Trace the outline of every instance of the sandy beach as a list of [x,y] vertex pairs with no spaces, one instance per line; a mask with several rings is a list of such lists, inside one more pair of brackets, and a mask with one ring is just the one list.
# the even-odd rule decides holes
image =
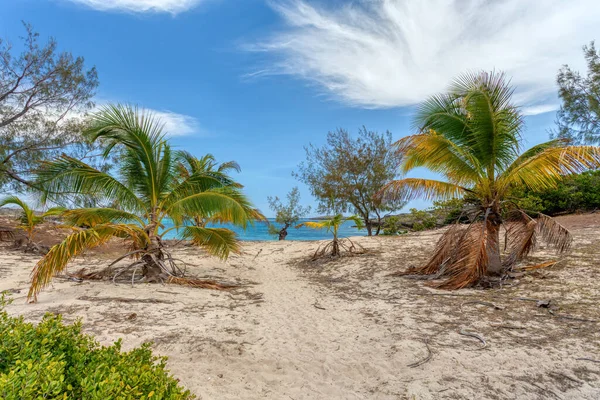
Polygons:
[[[61,313],[68,322],[81,318],[84,329],[106,345],[122,337],[126,349],[152,340],[156,354],[168,356],[171,372],[200,399],[546,399],[600,399],[600,290],[597,283],[600,278],[600,214],[588,214],[558,219],[574,233],[573,251],[555,266],[527,273],[509,282],[510,286],[499,289],[471,289],[452,292],[430,289],[423,281],[387,276],[393,272],[420,264],[431,251],[442,230],[393,237],[353,238],[368,250],[363,254],[323,263],[308,261],[319,242],[246,242],[242,253],[222,262],[203,254],[201,250],[182,246],[172,252],[190,264],[190,274],[240,284],[240,288],[229,291],[204,290],[172,285],[148,284],[127,285],[103,281],[75,282],[58,278],[33,305],[25,302],[30,271],[40,257],[2,248],[0,252],[0,291],[11,290],[15,302],[7,308],[11,314],[21,314],[29,321],[38,321],[46,312]],[[114,253],[97,250],[71,264],[71,272],[83,267],[93,270],[105,267]],[[556,257],[542,247],[531,260],[532,264]],[[537,307],[536,300],[550,300],[550,308]]]

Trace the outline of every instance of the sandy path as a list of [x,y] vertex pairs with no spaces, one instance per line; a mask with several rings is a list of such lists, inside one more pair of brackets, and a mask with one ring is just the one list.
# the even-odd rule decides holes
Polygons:
[[[153,340],[156,353],[168,356],[171,372],[201,399],[515,399],[600,399],[600,364],[578,360],[579,356],[600,359],[600,323],[559,319],[520,297],[552,299],[558,315],[569,315],[593,321],[600,320],[597,261],[600,257],[600,241],[597,228],[578,226],[575,249],[566,264],[522,278],[517,287],[494,290],[463,290],[456,296],[436,295],[421,282],[387,277],[390,272],[421,261],[427,254],[440,232],[429,232],[398,238],[359,239],[370,250],[367,254],[322,265],[300,263],[314,250],[316,243],[290,242],[244,243],[243,253],[222,264],[190,248],[177,249],[177,254],[193,265],[191,272],[197,276],[213,276],[244,283],[243,287],[227,293],[169,285],[116,285],[106,282],[74,282],[59,280],[40,296],[38,304],[24,304],[29,272],[38,258],[0,249],[0,290],[13,289],[15,301],[8,310],[35,322],[47,311],[62,313],[67,322],[82,317],[84,329],[105,344],[122,337],[125,349]],[[84,266],[94,269],[107,265],[107,261],[92,257],[78,260],[71,270]],[[479,333],[487,340],[487,347],[480,351],[477,340],[458,334],[462,330]],[[413,369],[408,365],[426,357],[426,337],[432,352],[431,360]],[[476,304],[464,305],[469,301],[491,301],[504,307],[500,310]]]

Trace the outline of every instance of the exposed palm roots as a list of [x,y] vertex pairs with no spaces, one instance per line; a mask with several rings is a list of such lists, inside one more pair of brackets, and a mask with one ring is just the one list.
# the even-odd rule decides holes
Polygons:
[[[569,231],[547,215],[540,214],[534,219],[521,210],[516,210],[504,224],[504,248],[502,252],[499,236],[499,230],[487,220],[474,222],[468,225],[456,224],[450,227],[442,236],[438,242],[432,256],[425,265],[392,274],[396,276],[409,275],[426,275],[435,280],[443,280],[430,283],[433,287],[452,290],[477,285],[491,285],[500,284],[513,275],[513,271],[518,263],[526,258],[537,246],[539,238],[543,239],[547,244],[556,249],[557,253],[563,253],[569,250],[572,239]],[[552,266],[557,262],[553,261],[519,269],[525,271]],[[500,268],[493,268],[494,260],[498,260],[497,264]]]
[[[239,285],[221,283],[214,280],[186,277],[187,269],[187,263],[181,259],[175,258],[167,251],[163,248],[150,251],[146,250],[135,250],[124,255],[113,261],[108,267],[103,270],[95,272],[86,272],[85,267],[75,273],[68,275],[72,278],[98,280],[110,279],[113,283],[122,282],[126,282],[132,285],[143,282],[166,283],[192,287],[219,290],[225,290],[237,287]],[[115,265],[126,258],[133,258],[134,262],[115,268]]]
[[335,239],[319,246],[313,255],[311,259],[313,261],[321,258],[328,257],[332,258],[341,256],[343,251],[350,254],[361,254],[365,252],[365,249],[359,244],[352,241],[348,238],[343,239]]

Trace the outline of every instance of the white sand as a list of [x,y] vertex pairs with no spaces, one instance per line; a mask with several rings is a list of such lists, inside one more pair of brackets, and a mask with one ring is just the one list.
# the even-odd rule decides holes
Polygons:
[[[40,295],[38,304],[25,304],[29,274],[38,257],[0,250],[0,290],[20,290],[8,311],[36,321],[47,311],[62,313],[67,321],[82,317],[85,330],[106,344],[123,337],[125,349],[152,340],[157,354],[167,355],[172,373],[201,399],[600,399],[600,363],[575,359],[581,357],[600,360],[600,324],[559,318],[518,297],[550,299],[560,307],[554,314],[600,321],[597,259],[600,253],[597,229],[578,229],[576,250],[568,263],[521,279],[517,287],[498,290],[466,290],[442,297],[419,281],[390,277],[386,274],[419,262],[430,252],[439,232],[422,233],[398,238],[359,238],[359,242],[370,250],[367,254],[320,265],[299,262],[314,251],[316,243],[296,242],[245,243],[242,253],[223,264],[189,247],[175,252],[193,265],[191,272],[198,277],[211,276],[247,284],[240,289],[224,292],[157,284],[117,285],[107,282],[77,283],[59,279]],[[108,260],[80,259],[70,269],[107,266]],[[482,335],[488,346],[479,351],[479,340],[458,334],[462,329]],[[425,364],[413,368],[408,365],[427,356],[426,339],[433,355]],[[475,303],[463,304],[473,300],[491,301],[505,308],[501,310]]]

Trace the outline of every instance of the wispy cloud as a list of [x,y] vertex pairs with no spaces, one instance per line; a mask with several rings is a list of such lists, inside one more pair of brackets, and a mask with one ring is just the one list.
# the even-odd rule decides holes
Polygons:
[[335,7],[313,1],[293,0],[273,0],[269,3],[283,18],[287,26],[263,42],[250,46],[251,50],[267,53],[267,67],[251,75],[287,74],[316,83],[326,93],[352,106],[380,108],[404,106],[419,102],[430,95],[444,90],[452,79],[465,71],[498,69],[507,72],[517,87],[516,97],[530,114],[548,111],[557,107],[555,76],[562,64],[568,63],[579,68],[584,68],[581,46],[596,38],[600,39],[600,8],[595,0],[554,0],[534,1],[512,0],[358,0]]
[[164,131],[170,136],[183,136],[195,134],[205,136],[205,132],[203,132],[197,119],[189,115],[185,115],[163,110],[161,111],[149,109],[144,110],[151,113],[164,124]]
[[199,4],[209,0],[69,0],[69,1],[87,6],[100,11],[120,11],[142,13],[151,12],[176,14],[190,10]]

